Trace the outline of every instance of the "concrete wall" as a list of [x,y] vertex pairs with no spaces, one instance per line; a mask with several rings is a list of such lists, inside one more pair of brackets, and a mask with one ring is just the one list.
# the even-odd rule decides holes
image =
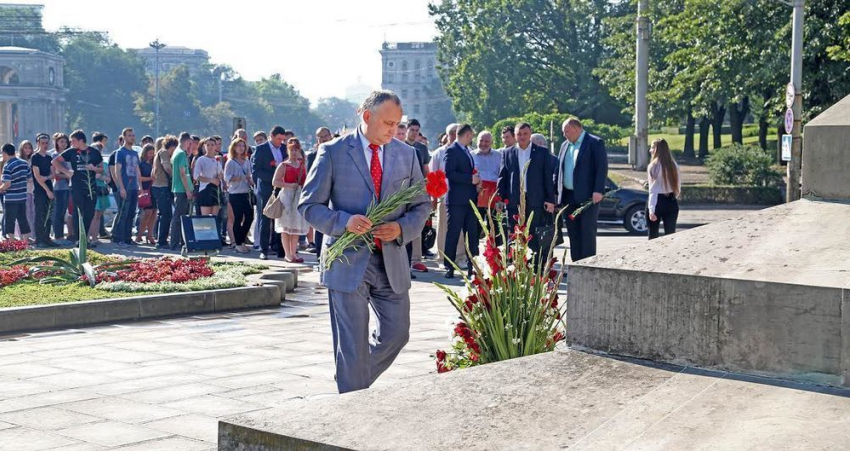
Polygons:
[[847,96],[804,126],[802,192],[804,196],[811,195],[827,199],[850,200],[850,173],[847,169],[850,165],[850,96]]
[[568,284],[567,341],[572,345],[609,353],[666,362],[819,382],[834,385],[850,385],[850,290],[842,289],[680,274],[672,274],[571,265]]

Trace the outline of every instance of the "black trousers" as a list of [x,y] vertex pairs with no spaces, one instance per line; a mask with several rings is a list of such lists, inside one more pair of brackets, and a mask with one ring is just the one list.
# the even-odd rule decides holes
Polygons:
[[[285,256],[285,251],[282,245],[280,234],[274,232],[274,224],[272,220],[263,215],[262,211],[268,200],[274,193],[274,191],[267,191],[262,188],[257,191],[257,203],[256,212],[259,223],[259,232],[260,234],[259,241],[261,252],[268,255],[270,250],[276,250],[280,257]],[[255,238],[255,242],[258,240]]]
[[648,209],[647,213],[648,235],[650,240],[654,239],[659,237],[659,230],[661,221],[663,221],[664,230],[666,235],[675,233],[679,209],[677,199],[671,194],[660,194],[655,208],[655,213],[657,217],[657,221],[651,221]]
[[571,220],[566,216],[576,210],[582,204],[574,198],[572,191],[568,190],[563,193],[562,204],[567,204],[568,212],[562,216],[566,222],[569,237],[571,258],[573,262],[596,255],[597,245],[596,241],[597,237],[597,225],[600,207],[599,203],[589,207],[578,216]]
[[[72,195],[74,210],[81,216],[85,230],[83,233],[88,233],[94,216],[96,203],[96,198],[89,197],[87,188],[83,190],[86,192],[83,192],[72,190]],[[81,230],[76,230],[76,238],[78,241]],[[73,224],[78,228],[78,223]],[[115,230],[113,230],[113,237],[115,233]]]
[[52,222],[49,213],[51,202],[44,190],[37,186],[34,190],[35,222],[32,226],[35,234],[36,243],[43,244],[50,242],[50,233]]
[[[529,247],[535,255],[539,255],[542,247],[539,238],[534,234],[537,227],[544,225],[546,216],[551,214],[546,212],[542,205],[536,208],[527,205],[525,216],[528,233],[532,235],[532,239],[529,243]],[[505,232],[507,240],[513,234],[518,222],[515,218],[518,214],[518,208],[508,208],[508,223]],[[498,240],[497,238],[497,244],[500,245]],[[529,217],[532,220],[529,222]]]
[[[470,251],[472,256],[478,256],[478,240],[479,235],[477,218],[476,218],[471,205],[447,205],[447,233],[446,237],[444,265],[448,268],[452,267],[450,261],[455,263],[457,246],[462,232]],[[471,266],[470,262],[467,266]]]
[[3,219],[4,229],[7,235],[12,236],[15,231],[15,224],[17,223],[19,230],[21,234],[29,234],[31,231],[26,215],[26,201],[21,201],[11,202],[7,200],[4,205],[4,215]]
[[233,231],[236,245],[243,245],[253,222],[254,216],[253,207],[251,206],[248,193],[236,193],[238,194],[229,193],[229,200],[233,211],[234,219]]

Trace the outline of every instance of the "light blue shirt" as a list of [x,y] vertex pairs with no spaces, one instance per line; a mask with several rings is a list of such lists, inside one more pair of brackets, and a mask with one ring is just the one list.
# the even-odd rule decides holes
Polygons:
[[499,172],[501,160],[501,156],[500,152],[492,148],[488,154],[483,154],[480,150],[475,152],[473,156],[475,163],[475,169],[476,167],[482,180],[494,182],[498,181]]
[[582,131],[575,143],[569,142],[564,160],[563,181],[564,188],[570,190],[574,190],[574,171],[579,152],[586,132]]

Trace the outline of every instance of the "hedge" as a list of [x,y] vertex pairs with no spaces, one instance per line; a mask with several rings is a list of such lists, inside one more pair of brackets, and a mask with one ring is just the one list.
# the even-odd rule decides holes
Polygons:
[[684,204],[733,204],[756,205],[777,205],[782,203],[783,201],[780,189],[776,187],[761,187],[739,186],[717,185],[684,185],[680,197],[680,202]]

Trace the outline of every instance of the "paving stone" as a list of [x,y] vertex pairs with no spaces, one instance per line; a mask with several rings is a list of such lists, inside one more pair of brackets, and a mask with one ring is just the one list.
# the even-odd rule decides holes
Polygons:
[[37,431],[29,428],[21,427],[0,430],[0,451],[41,451],[78,443],[77,441],[66,437],[42,431]]
[[57,448],[51,448],[50,451],[106,451],[107,449],[105,447],[89,443],[80,443],[78,444],[64,446]]
[[0,420],[34,429],[49,430],[64,429],[75,425],[88,423],[102,421],[100,418],[80,413],[52,407],[43,407],[2,414],[0,414]]
[[302,379],[302,376],[288,373],[283,370],[273,370],[262,372],[212,379],[207,382],[211,384],[233,389],[285,382],[285,381]]
[[8,376],[26,379],[61,373],[65,371],[65,370],[40,363],[21,363],[19,364],[15,364],[0,366],[0,375],[4,376]]
[[137,379],[123,379],[119,382],[101,385],[91,388],[91,390],[103,395],[119,395],[134,392],[138,392],[151,389],[173,385],[180,385],[197,381],[205,377],[197,374],[185,373],[180,374],[170,374]]
[[155,389],[128,393],[118,396],[122,398],[149,404],[161,404],[197,396],[222,392],[228,390],[228,387],[199,383],[191,383],[193,384],[175,385],[171,385]]
[[205,451],[211,449],[215,450],[216,447],[210,448],[208,442],[198,441],[182,437],[171,437],[167,438],[142,442],[137,444],[119,448],[120,451]]
[[146,423],[144,426],[148,428],[207,442],[214,445],[217,441],[218,423],[218,419],[213,417],[195,414],[189,414]]
[[0,421],[0,430],[16,427],[16,425],[9,423],[5,423],[7,422]]
[[94,415],[101,418],[114,421],[119,421],[127,423],[142,423],[179,415],[185,412],[158,405],[151,405],[130,400],[111,397],[106,397],[85,401],[63,404],[61,408],[72,411]]
[[59,368],[75,371],[91,373],[99,373],[99,374],[133,368],[133,365],[101,359],[99,356],[75,356],[48,360],[43,363]]
[[204,395],[168,403],[162,405],[167,408],[173,409],[210,416],[217,417],[259,410],[267,407],[263,404],[246,402],[213,395]]
[[9,398],[19,396],[23,396],[51,391],[56,388],[46,384],[6,377],[0,378],[0,398]]
[[113,447],[131,444],[166,437],[170,435],[162,432],[146,428],[141,426],[109,421],[105,422],[95,423],[77,426],[57,431],[58,434],[78,440],[103,446]]
[[28,379],[34,382],[47,384],[66,389],[72,389],[102,384],[114,381],[114,378],[108,376],[103,374],[74,371],[65,372]]
[[86,387],[81,389],[64,389],[14,398],[10,400],[18,401],[25,404],[30,407],[42,407],[56,405],[71,402],[93,399],[100,396],[95,393],[86,390]]

